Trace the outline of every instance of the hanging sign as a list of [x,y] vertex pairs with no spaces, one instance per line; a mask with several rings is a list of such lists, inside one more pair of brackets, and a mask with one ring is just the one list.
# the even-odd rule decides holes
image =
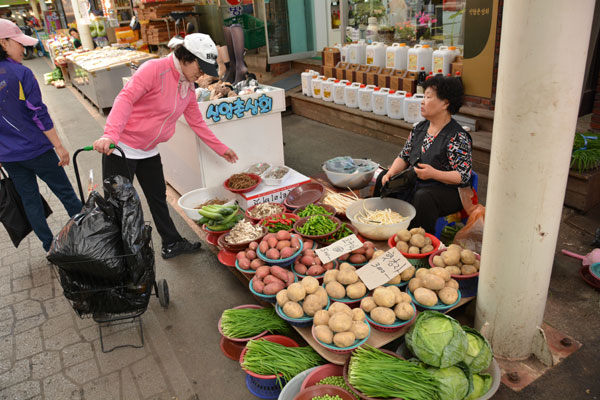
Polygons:
[[394,247],[387,251],[379,257],[371,261],[364,266],[357,270],[357,274],[370,291],[371,290],[386,283],[398,275],[411,266],[410,262]]
[[339,240],[328,246],[315,250],[315,252],[323,264],[326,264],[345,254],[349,253],[354,250],[361,248],[363,244],[357,237],[357,236],[353,234]]

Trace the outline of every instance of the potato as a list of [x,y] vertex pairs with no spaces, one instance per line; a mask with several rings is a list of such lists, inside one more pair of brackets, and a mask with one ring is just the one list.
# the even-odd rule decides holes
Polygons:
[[439,290],[445,287],[445,280],[439,276],[436,275],[432,273],[426,275],[422,278],[423,280],[423,287],[424,287],[431,290]]
[[432,241],[430,237],[426,236],[425,237],[425,245],[432,245]]
[[292,236],[291,235],[289,231],[283,230],[281,230],[276,233],[276,238],[281,241],[290,240]]
[[304,286],[299,282],[295,282],[288,287],[287,291],[287,295],[290,300],[295,302],[302,301],[306,296],[306,291]]
[[421,254],[425,254],[433,251],[434,249],[435,248],[431,245],[425,245],[425,246],[421,248]]
[[360,304],[360,308],[364,310],[362,311],[368,312],[377,307],[377,305],[374,300],[373,297],[369,296],[362,299]]
[[359,320],[361,321],[353,321],[352,326],[350,331],[354,334],[356,339],[360,340],[366,338],[369,334],[369,327],[368,323],[363,320]]
[[314,294],[319,298],[320,302],[323,307],[326,307],[329,301],[329,299],[328,295],[326,291],[323,287],[320,286],[316,291]]
[[290,257],[294,255],[294,254],[297,250],[291,247],[285,247],[280,250],[280,255],[281,259],[285,259]]
[[459,286],[458,281],[457,281],[454,279],[450,279],[450,281],[446,282],[446,287],[451,287],[457,290],[459,289]]
[[324,274],[326,270],[325,269],[323,266],[315,264],[316,265],[313,265],[307,269],[306,274],[310,276],[318,276]]
[[412,299],[408,293],[403,292],[402,291],[399,299],[398,304],[401,303],[411,303],[412,301]]
[[337,312],[331,315],[329,320],[328,325],[331,330],[336,333],[341,332],[349,331],[352,325],[352,317],[344,312]]
[[347,331],[347,332],[336,333],[333,338],[333,342],[335,346],[343,348],[345,347],[349,347],[353,345],[356,339],[355,335],[351,331]]
[[461,261],[465,264],[473,265],[476,259],[476,258],[475,254],[470,250],[466,249],[461,251],[460,255],[461,257]]
[[409,231],[412,235],[417,234],[421,234],[419,235],[425,236],[425,230],[421,227],[417,227],[419,228],[413,228]]
[[449,266],[450,265],[456,265],[460,260],[460,253],[455,251],[449,250],[447,250],[441,254],[444,264]]
[[408,287],[411,292],[414,293],[416,289],[423,286],[423,283],[421,278],[415,277],[416,278],[412,278],[409,282]]
[[252,281],[252,289],[258,293],[263,293],[263,292],[265,285],[261,280],[252,278],[254,279]]
[[364,321],[366,317],[365,312],[360,308],[356,308],[352,309],[352,317],[353,321]]
[[415,273],[415,277],[423,279],[424,275],[429,274],[430,270],[429,268],[418,268]]
[[341,312],[346,314],[352,318],[353,317],[353,313],[351,308],[346,304],[338,302],[334,302],[331,306],[328,311],[330,315],[331,316],[339,312]]
[[423,305],[428,306],[434,306],[438,301],[437,295],[432,290],[422,287],[415,289],[414,294],[416,301]]
[[280,258],[280,252],[276,249],[272,248],[267,251],[266,256],[267,258],[272,260],[276,260]]
[[349,298],[353,299],[357,299],[363,297],[367,292],[367,287],[361,282],[356,282],[346,287],[346,294]]
[[445,267],[446,265],[443,260],[442,256],[438,255],[437,255],[435,256],[434,256],[432,261],[433,261],[434,266],[439,267]]
[[309,294],[304,300],[302,306],[303,309],[305,314],[309,316],[314,316],[314,315],[317,311],[322,310],[323,307],[320,301],[319,297],[313,294]]
[[324,343],[329,344],[333,343],[333,337],[334,335],[330,328],[326,325],[319,325],[315,327],[315,335],[317,339],[318,340]]
[[409,254],[420,254],[420,248],[415,246],[410,246],[407,252]]
[[300,282],[305,289],[306,294],[312,294],[316,292],[316,291],[319,287],[319,283],[317,279],[313,277],[304,277]]
[[381,307],[393,307],[396,301],[394,293],[389,287],[380,287],[374,289],[373,298],[376,304]]
[[279,292],[279,291],[284,289],[284,286],[278,283],[272,283],[265,285],[262,293],[268,295],[274,295]]
[[449,305],[455,303],[458,299],[458,291],[454,288],[450,287],[446,287],[442,289],[438,292],[438,294],[440,299],[444,304]]
[[287,289],[283,289],[277,293],[276,298],[277,304],[281,307],[283,307],[286,303],[290,301],[288,297],[287,296]]
[[394,323],[396,319],[396,315],[392,309],[387,307],[377,307],[371,311],[370,314],[371,319],[380,324],[386,325],[390,325]]
[[313,317],[313,324],[316,325],[327,325],[329,320],[329,312],[326,310],[324,310],[323,309],[316,312]]
[[387,284],[394,285],[401,283],[402,279],[401,280],[401,275],[396,275],[396,276],[387,282]]
[[477,268],[473,265],[464,265],[461,267],[461,271],[462,275],[469,275],[474,274],[478,272]]
[[444,279],[444,281],[447,281],[451,279],[449,272],[447,271],[443,268],[437,267],[435,267],[430,269],[430,273],[433,274],[434,274]]
[[345,297],[346,293],[344,286],[340,283],[336,281],[328,282],[325,286],[327,293],[330,297],[335,298],[341,299]]
[[395,303],[396,304],[400,302],[402,292],[401,291],[399,287],[395,286],[389,286],[386,288],[394,293]]
[[340,272],[337,276],[337,281],[342,284],[345,285],[349,285],[358,282],[359,278],[356,272],[346,269],[347,270],[340,271]]
[[379,257],[385,253],[385,251],[383,250],[376,250],[373,254],[372,259],[375,259]]
[[326,272],[323,278],[323,283],[326,284],[333,281],[337,281],[337,275],[339,272],[339,270],[335,269],[334,269]]
[[421,248],[425,246],[425,239],[424,235],[418,234],[414,234],[410,239],[409,243],[411,246],[415,246]]
[[239,267],[243,269],[248,270],[250,269],[251,261],[247,258],[246,257],[238,259],[238,263]]
[[292,301],[288,301],[283,307],[283,311],[285,315],[291,318],[299,318],[303,317],[304,313],[302,306],[301,307],[299,303]]
[[402,272],[400,276],[402,281],[408,281],[414,276],[416,272],[416,268],[412,265],[410,266]]
[[401,241],[408,242],[411,238],[412,234],[406,229],[403,229],[396,233],[395,241],[397,243]]
[[454,275],[461,275],[461,270],[459,267],[455,266],[449,266],[445,267],[445,270],[448,271],[449,274]]
[[474,265],[477,269],[479,272],[480,266],[480,260],[476,259]]
[[343,271],[349,270],[354,271],[356,271],[356,268],[352,265],[346,262],[345,262],[341,264],[339,268],[340,272]]
[[408,242],[401,241],[396,243],[396,249],[403,253],[409,253],[409,245],[406,243]]
[[415,314],[415,311],[411,304],[406,302],[404,302],[396,305],[395,309],[394,307],[394,312],[397,318],[401,320],[406,321],[412,319]]
[[448,246],[448,250],[452,251],[456,251],[456,252],[460,253],[463,249],[460,245],[454,244],[450,244],[452,245]]

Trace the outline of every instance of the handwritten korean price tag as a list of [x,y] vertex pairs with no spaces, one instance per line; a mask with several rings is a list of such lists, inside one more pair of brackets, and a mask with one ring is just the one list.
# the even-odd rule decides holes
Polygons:
[[323,264],[325,264],[345,254],[362,247],[363,243],[358,239],[356,235],[352,234],[339,240],[328,246],[315,250],[316,255],[317,255]]
[[393,278],[411,266],[410,262],[394,247],[387,251],[382,255],[374,260],[371,261],[364,266],[357,270],[357,274],[370,291],[371,290],[386,283]]

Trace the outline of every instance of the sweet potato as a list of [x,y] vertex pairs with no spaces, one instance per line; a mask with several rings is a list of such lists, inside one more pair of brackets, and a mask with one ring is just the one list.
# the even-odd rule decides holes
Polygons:
[[253,290],[254,290],[259,293],[263,293],[263,292],[265,285],[260,279],[253,278],[252,285]]
[[311,276],[315,276],[323,274],[325,271],[325,270],[322,266],[318,265],[312,265],[306,272],[306,274]]
[[291,247],[285,247],[280,250],[280,255],[281,259],[285,259],[290,257],[293,256],[296,251],[297,250]]
[[333,269],[334,265],[333,261],[328,263],[324,264],[323,267],[325,270],[329,270]]
[[301,257],[300,262],[305,265],[308,266],[310,266],[314,264],[314,257],[308,255],[304,255],[306,256]]
[[251,264],[250,260],[246,258],[241,258],[243,259],[238,259],[238,264],[240,267],[241,268],[246,270],[250,269],[250,264]]
[[260,244],[259,247],[259,251],[263,254],[264,254],[268,251],[269,247],[267,242],[263,240]]
[[286,270],[287,274],[287,279],[286,286],[288,286],[295,282],[295,276],[293,272],[288,270]]
[[268,250],[266,254],[266,257],[272,260],[276,260],[280,258],[280,254],[278,250],[274,248],[272,248]]
[[294,249],[299,249],[300,247],[300,242],[298,238],[296,237],[292,237],[290,241],[291,245],[291,247],[296,248]]
[[246,253],[245,251],[241,251],[236,254],[236,259],[239,260],[243,258],[248,258],[246,257]]
[[289,231],[283,230],[281,230],[276,233],[276,238],[281,241],[282,240],[289,240],[291,239],[291,235]]
[[271,266],[270,270],[271,274],[279,279],[283,282],[287,281],[287,270],[284,269],[278,266]]
[[257,268],[256,272],[255,277],[261,280],[266,276],[270,274],[270,267],[265,265],[258,268]]
[[277,246],[278,240],[277,241],[276,237],[272,237],[267,240],[267,241],[269,248],[275,248]]
[[257,258],[256,253],[254,250],[248,250],[246,253],[246,258],[250,260],[250,261],[255,259]]
[[263,265],[263,261],[259,259],[253,259],[250,264],[250,268],[253,270],[257,270],[259,267]]
[[279,251],[280,250],[286,247],[290,247],[291,246],[291,242],[288,240],[281,240],[277,243],[276,247]]
[[256,242],[251,242],[249,245],[249,249],[252,250],[256,250],[258,247],[258,243]]
[[307,266],[299,262],[296,262],[294,265],[294,270],[298,273],[304,275],[305,275],[307,270],[308,270]]
[[[263,278],[263,282],[267,285],[273,283],[277,283],[283,286],[285,284],[284,281],[278,278],[273,275],[268,275]],[[286,282],[287,280],[287,275],[286,277]]]
[[365,263],[366,261],[366,257],[362,254],[354,254],[349,257],[349,262],[354,264],[358,264]]
[[263,289],[263,293],[267,295],[273,295],[280,291],[284,289],[284,286],[278,283],[270,283],[272,284],[265,285]]

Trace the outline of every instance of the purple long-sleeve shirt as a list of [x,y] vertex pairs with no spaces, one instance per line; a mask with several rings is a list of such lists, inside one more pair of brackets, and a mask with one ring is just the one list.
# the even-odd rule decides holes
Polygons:
[[0,162],[22,161],[32,159],[50,150],[54,147],[44,133],[54,127],[51,117],[48,113],[46,105],[43,103],[39,85],[31,70],[19,63],[8,58],[0,62]]

